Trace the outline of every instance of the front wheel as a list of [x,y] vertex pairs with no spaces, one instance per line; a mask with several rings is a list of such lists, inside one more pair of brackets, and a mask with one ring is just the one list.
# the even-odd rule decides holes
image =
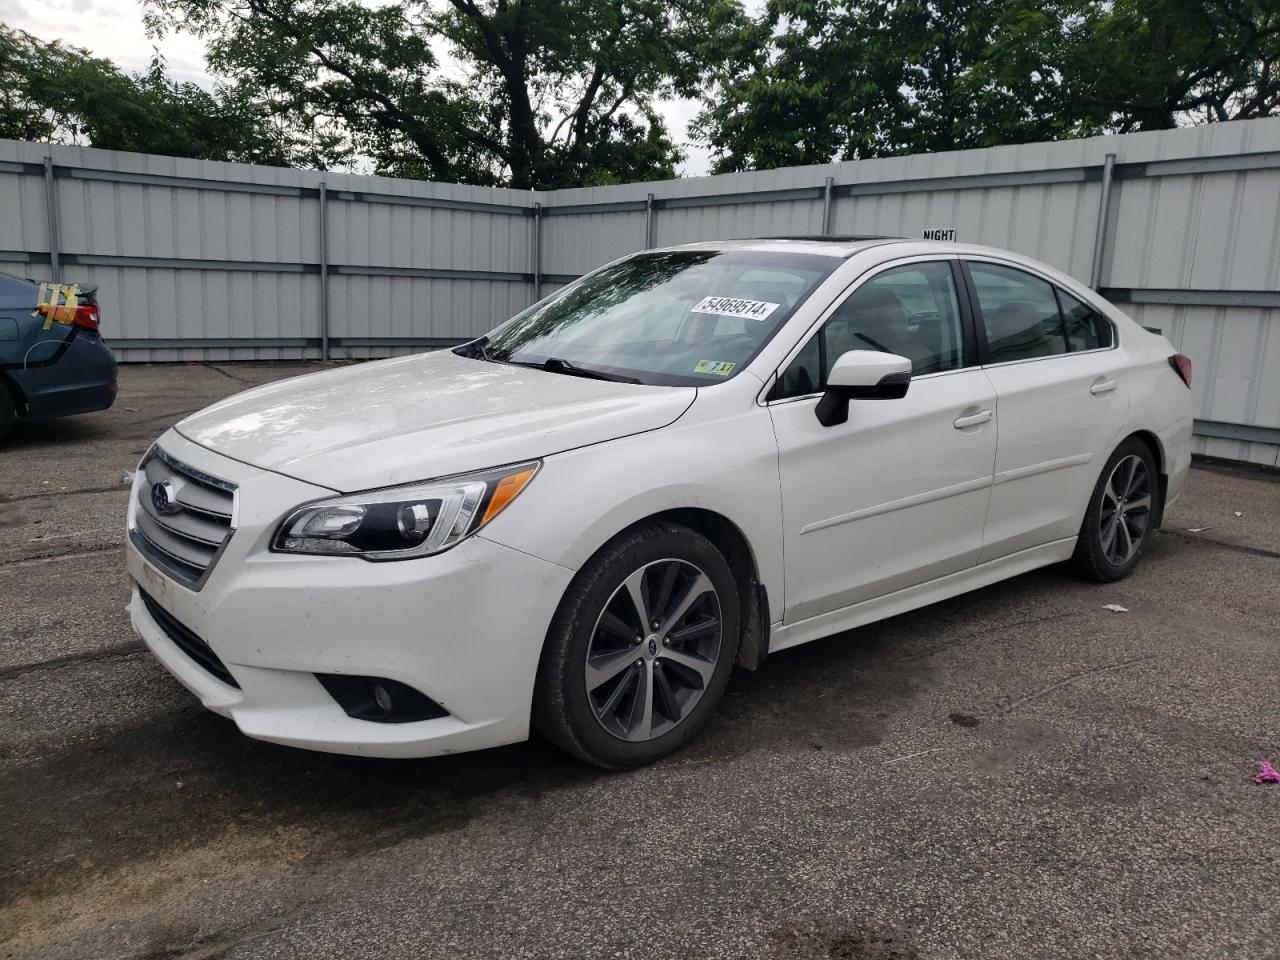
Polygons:
[[669,522],[652,522],[625,532],[598,552],[576,576],[557,610],[540,664],[535,693],[533,723],[542,734],[572,754],[601,767],[616,769],[642,765],[671,753],[692,739],[717,705],[726,685],[737,653],[740,619],[738,590],[728,563],[713,543],[692,529]]
[[1102,582],[1112,582],[1126,577],[1136,568],[1157,514],[1158,472],[1150,448],[1139,440],[1130,438],[1120,445],[1109,459],[1095,487],[1082,524],[1072,561],[1073,566],[1082,576]]

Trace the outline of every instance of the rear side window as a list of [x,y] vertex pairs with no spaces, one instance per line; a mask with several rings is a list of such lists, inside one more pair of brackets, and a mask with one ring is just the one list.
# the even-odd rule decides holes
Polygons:
[[1112,328],[1110,323],[1095,310],[1059,288],[1058,294],[1063,316],[1063,322],[1069,350],[1073,352],[1105,348],[1112,346]]
[[968,267],[982,317],[988,346],[988,363],[997,363],[1065,354],[1068,349],[1054,288],[1048,282],[1016,269],[985,263],[971,262]]

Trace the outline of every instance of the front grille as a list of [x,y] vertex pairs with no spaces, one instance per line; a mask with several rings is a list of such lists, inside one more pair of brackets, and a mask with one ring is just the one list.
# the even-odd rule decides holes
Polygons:
[[206,642],[182,624],[145,592],[140,590],[140,595],[148,611],[167,637],[197,664],[210,674],[227,685],[239,689],[239,685],[223,663]]
[[[143,466],[144,482],[139,483],[132,539],[151,560],[179,581],[198,590],[232,531],[235,485],[204,473],[174,459],[155,446]],[[162,511],[156,500],[170,504]],[[157,488],[162,486],[164,490],[157,498]]]

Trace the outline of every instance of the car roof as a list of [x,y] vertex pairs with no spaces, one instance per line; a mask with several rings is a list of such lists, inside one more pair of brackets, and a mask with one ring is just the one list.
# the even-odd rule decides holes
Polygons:
[[876,236],[833,236],[829,237],[805,235],[801,236],[754,238],[696,242],[660,248],[666,250],[740,250],[756,252],[805,253],[821,256],[847,258],[869,248],[889,243],[902,242],[903,238]]
[[872,262],[931,255],[991,258],[1038,271],[1079,294],[1084,287],[1079,281],[1055,267],[1014,251],[962,241],[927,240],[919,238],[876,236],[838,236],[824,237],[807,235],[791,237],[775,237],[696,242],[660,248],[664,250],[745,250],[754,252],[801,253],[848,259],[869,251]]

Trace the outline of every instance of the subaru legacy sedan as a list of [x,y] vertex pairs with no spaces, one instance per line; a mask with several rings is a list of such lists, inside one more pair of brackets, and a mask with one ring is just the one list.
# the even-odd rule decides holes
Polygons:
[[454,349],[344,367],[252,389],[190,416],[157,440],[136,472],[128,514],[132,623],[157,658],[208,707],[254,738],[329,752],[415,758],[522,741],[534,729],[579,758],[609,769],[636,766],[666,755],[694,737],[716,707],[735,665],[755,670],[771,653],[872,622],[1050,564],[1069,563],[1086,578],[1111,582],[1131,573],[1188,473],[1191,431],[1190,364],[1166,342],[1063,273],[1008,251],[920,240],[791,240],[703,243],[636,253],[583,277],[476,340]]

